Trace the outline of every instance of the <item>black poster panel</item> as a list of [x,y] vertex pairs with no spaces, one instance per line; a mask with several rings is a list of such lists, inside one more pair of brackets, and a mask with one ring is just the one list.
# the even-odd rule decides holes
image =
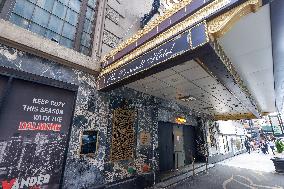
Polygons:
[[3,189],[40,188],[56,189],[60,187],[60,182],[63,170],[63,166],[68,140],[69,133],[73,111],[75,92],[70,91],[54,87],[31,82],[18,79],[14,79],[9,90],[9,93],[5,99],[0,116],[0,184]]
[[[2,76],[0,74],[0,103],[1,103],[2,98],[3,98],[4,94],[5,87],[8,81],[8,77]],[[1,104],[0,105],[0,109],[1,108]]]

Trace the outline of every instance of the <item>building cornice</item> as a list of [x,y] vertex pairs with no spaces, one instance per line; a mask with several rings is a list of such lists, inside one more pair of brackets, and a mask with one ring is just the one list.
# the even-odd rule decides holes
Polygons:
[[255,12],[260,8],[262,3],[261,0],[249,0],[244,3],[236,7],[217,17],[207,23],[208,27],[208,31],[210,35],[214,38],[219,38],[222,36],[229,30],[234,26],[234,24],[242,18],[250,13]]
[[[176,35],[190,27],[200,22],[205,19],[210,15],[223,8],[232,2],[229,0],[215,0],[204,7],[200,9],[188,17],[184,20],[178,23],[165,31],[161,33],[153,39],[145,43],[128,54],[124,56],[121,59],[102,69],[100,75],[103,75],[112,71],[127,63],[132,60],[146,52],[171,38]],[[131,38],[120,45],[108,54],[105,58],[111,56],[112,56],[118,52],[144,35],[149,31],[147,30],[142,30],[135,35]],[[155,26],[156,27],[159,22],[156,23],[152,22],[148,25],[153,25],[151,28]],[[178,11],[173,9],[173,13],[174,12]]]
[[50,40],[44,38],[32,32],[22,28],[0,18],[0,43],[7,45],[14,48],[28,52],[33,54],[56,62],[70,67],[85,71],[92,74],[97,75],[100,69],[99,62],[91,57],[86,56],[78,52],[60,45]]

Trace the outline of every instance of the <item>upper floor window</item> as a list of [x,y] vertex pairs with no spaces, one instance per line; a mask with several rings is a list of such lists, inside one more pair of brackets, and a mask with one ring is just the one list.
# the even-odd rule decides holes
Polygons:
[[90,55],[91,48],[92,44],[93,32],[96,8],[96,0],[16,0],[14,8],[10,17],[10,21],[15,24],[47,38],[57,42],[61,45],[71,48],[81,52],[86,55]]

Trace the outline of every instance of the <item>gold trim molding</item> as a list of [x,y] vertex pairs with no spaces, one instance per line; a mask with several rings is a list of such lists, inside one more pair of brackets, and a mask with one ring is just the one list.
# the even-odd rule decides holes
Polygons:
[[234,24],[242,18],[250,13],[255,12],[260,8],[262,4],[262,0],[249,0],[235,8],[219,16],[208,22],[208,31],[210,35],[214,38],[219,38],[221,37],[228,31],[232,28]]
[[192,0],[182,0],[178,3],[174,4],[174,6],[170,9],[164,11],[162,15],[159,15],[156,19],[151,21],[142,29],[135,34],[130,38],[120,44],[115,48],[113,49],[107,54],[102,58],[102,62],[104,62],[108,59],[112,57],[120,51],[129,45],[133,43],[143,36],[149,32],[165,20],[170,17],[177,12],[192,2]]
[[[241,114],[230,114],[218,115],[214,115],[214,119],[217,120],[233,120],[248,119],[257,119],[256,116],[251,113],[243,113]],[[261,116],[266,116],[270,113],[268,112],[263,112],[262,111]]]
[[148,42],[136,49],[132,52],[126,55],[118,61],[110,65],[101,71],[100,75],[103,75],[110,72],[115,69],[116,69],[121,66],[139,56],[150,49],[154,48],[155,47],[164,41],[176,35],[187,28],[200,21],[204,19],[209,15],[217,11],[225,6],[230,3],[230,0],[216,0],[204,7],[199,10],[192,15],[187,18],[183,21],[175,25],[169,29],[159,35],[152,40]]
[[228,115],[230,114],[224,115],[216,115],[214,116],[214,120],[233,120],[248,119],[256,119],[256,116],[254,114],[250,113],[245,113],[241,114],[232,114]]

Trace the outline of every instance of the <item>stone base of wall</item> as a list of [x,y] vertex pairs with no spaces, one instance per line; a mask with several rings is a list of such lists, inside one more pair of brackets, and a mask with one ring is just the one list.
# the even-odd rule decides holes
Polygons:
[[143,189],[152,186],[154,182],[154,174],[152,173],[147,173],[149,174],[144,174],[133,177],[123,180],[118,181],[116,182],[110,183],[100,188],[113,189]]
[[211,156],[208,157],[208,163],[211,164],[219,162],[232,157],[239,155],[246,152],[246,150],[241,150],[243,151],[240,151],[234,154],[235,153],[231,152],[227,154],[218,154]]

